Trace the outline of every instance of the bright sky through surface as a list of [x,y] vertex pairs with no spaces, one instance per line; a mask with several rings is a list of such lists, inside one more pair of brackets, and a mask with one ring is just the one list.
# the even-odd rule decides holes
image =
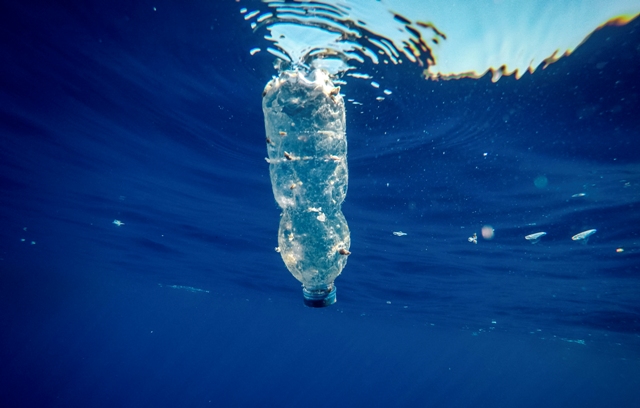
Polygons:
[[569,0],[563,1],[541,0],[475,0],[453,1],[431,0],[326,0],[319,2],[294,2],[266,1],[269,10],[251,16],[251,10],[245,10],[245,17],[257,29],[266,26],[269,32],[265,37],[276,45],[267,51],[279,56],[287,55],[295,62],[309,62],[311,56],[321,53],[325,56],[336,55],[347,61],[371,60],[375,63],[417,63],[425,68],[424,75],[429,78],[481,77],[490,70],[495,81],[502,75],[514,75],[518,78],[527,71],[532,72],[542,64],[549,63],[575,50],[593,31],[606,24],[625,24],[640,13],[640,0]]

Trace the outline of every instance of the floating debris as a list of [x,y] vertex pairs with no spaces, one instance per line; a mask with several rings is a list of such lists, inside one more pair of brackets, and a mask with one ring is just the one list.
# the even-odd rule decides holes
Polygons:
[[540,175],[542,176],[538,176],[534,181],[534,185],[538,188],[545,188],[548,184],[548,180],[546,176]]
[[252,48],[249,52],[252,56],[261,51],[261,49],[259,48]]
[[260,11],[259,10],[255,10],[245,15],[244,18],[246,20],[248,20],[254,17],[260,13]]
[[570,343],[574,343],[582,345],[586,345],[586,344],[585,340],[577,339],[560,338],[561,341],[569,342]]
[[534,244],[540,241],[541,238],[547,234],[546,232],[539,232],[531,234],[525,236],[525,239]]
[[269,13],[265,13],[259,16],[256,21],[259,23],[264,21],[267,19],[272,17],[273,15],[272,13],[268,12]]
[[487,240],[492,240],[495,234],[495,231],[491,225],[486,225],[482,227],[481,232],[483,238]]
[[348,73],[347,76],[350,76],[355,78],[364,79],[369,79],[373,77],[368,74],[360,73]]
[[117,220],[117,219],[113,221],[113,225],[114,224],[118,226],[126,225],[124,224],[126,223],[119,221],[121,220]]
[[210,293],[210,291],[193,287],[180,285],[164,285],[160,283],[158,283],[159,288],[160,287],[165,287],[175,289],[180,289],[195,293],[199,292],[204,293]]
[[475,233],[474,232],[473,236],[472,236],[468,238],[468,242],[475,244],[477,244],[477,234]]
[[588,194],[584,193],[576,193],[578,194],[573,194],[571,197],[573,198],[584,197]]
[[404,236],[408,235],[408,234],[401,231],[395,231],[394,230],[393,235],[398,236]]
[[617,248],[616,251],[617,253],[621,253],[624,252],[624,248]]
[[580,241],[582,244],[586,244],[588,241],[590,236],[594,234],[597,230],[595,229],[591,229],[579,233],[573,236],[572,240],[576,241]]

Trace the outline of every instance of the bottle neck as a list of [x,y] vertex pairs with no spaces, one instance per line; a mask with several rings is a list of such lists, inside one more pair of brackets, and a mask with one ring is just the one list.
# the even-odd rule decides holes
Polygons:
[[333,284],[331,284],[326,288],[315,289],[311,290],[303,287],[303,292],[304,302],[305,306],[313,308],[320,308],[330,306],[336,302],[336,286]]

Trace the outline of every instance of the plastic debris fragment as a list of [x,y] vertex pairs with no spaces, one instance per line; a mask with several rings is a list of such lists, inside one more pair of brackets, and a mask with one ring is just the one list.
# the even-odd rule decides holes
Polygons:
[[586,244],[591,236],[598,230],[595,229],[591,229],[579,233],[573,236],[572,240],[576,241],[580,241],[582,244]]
[[534,244],[540,241],[541,238],[547,234],[546,232],[539,232],[531,234],[525,236],[525,239]]

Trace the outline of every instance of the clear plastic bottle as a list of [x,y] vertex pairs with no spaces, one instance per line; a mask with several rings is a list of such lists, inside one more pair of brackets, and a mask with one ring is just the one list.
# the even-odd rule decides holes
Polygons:
[[282,211],[278,237],[279,251],[285,264],[294,277],[302,283],[305,306],[322,307],[334,304],[336,291],[334,281],[346,264],[350,245],[350,232],[340,207],[347,193],[348,173],[346,156],[347,148],[344,100],[327,73],[319,69],[308,71],[303,68],[294,68],[280,72],[279,76],[268,83],[263,94],[263,107],[270,174],[274,196]]

